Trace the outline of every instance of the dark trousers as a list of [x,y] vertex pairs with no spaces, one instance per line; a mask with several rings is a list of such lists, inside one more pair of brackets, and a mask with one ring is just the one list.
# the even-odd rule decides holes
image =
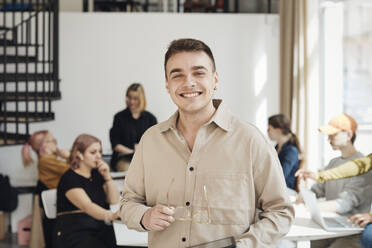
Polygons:
[[45,244],[46,247],[44,248],[52,248],[53,232],[56,221],[55,219],[49,219],[44,215],[42,219],[42,223],[44,236]]
[[88,215],[79,213],[77,214],[70,214],[58,216],[57,221],[54,232],[53,247],[56,248],[67,248],[65,247],[74,248],[113,248],[117,247],[113,227],[105,224],[101,221],[96,220]]
[[[44,213],[42,217],[42,223],[44,238],[45,244],[45,248],[52,248],[53,232],[56,221],[55,219],[50,219],[45,216],[45,212],[43,211]],[[48,189],[45,184],[38,180],[35,191],[34,193],[39,195],[39,205],[41,209],[44,209],[43,203],[41,197],[41,192]]]

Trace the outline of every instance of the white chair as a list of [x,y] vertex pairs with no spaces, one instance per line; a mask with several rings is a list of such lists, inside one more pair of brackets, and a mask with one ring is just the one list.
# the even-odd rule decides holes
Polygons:
[[43,206],[44,204],[44,210],[47,217],[47,218],[51,219],[55,219],[56,217],[57,207],[56,209],[57,197],[57,190],[55,189],[52,189],[48,190],[42,191],[41,195]]

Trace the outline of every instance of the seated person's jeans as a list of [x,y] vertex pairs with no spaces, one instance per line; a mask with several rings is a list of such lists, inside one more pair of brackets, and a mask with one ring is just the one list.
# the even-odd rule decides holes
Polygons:
[[362,248],[372,248],[372,223],[371,223],[367,225],[364,230],[361,238],[361,242]]

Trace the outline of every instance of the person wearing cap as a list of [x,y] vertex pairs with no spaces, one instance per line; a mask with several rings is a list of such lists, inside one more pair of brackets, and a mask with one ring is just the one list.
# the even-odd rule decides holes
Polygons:
[[[319,198],[325,197],[325,201],[317,203],[322,211],[327,211],[336,212],[341,215],[350,216],[360,212],[369,212],[372,196],[372,191],[368,181],[372,180],[372,174],[367,173],[365,175],[333,181],[320,182],[313,185],[311,189],[316,195]],[[364,156],[363,154],[357,151],[354,145],[356,137],[357,123],[350,115],[342,114],[335,117],[326,125],[319,128],[319,131],[327,135],[330,144],[333,150],[337,150],[341,152],[341,156],[332,159],[324,169],[327,170],[335,168],[347,162]],[[311,247],[360,247],[360,234],[346,237],[313,241],[311,243]]]
[[[301,180],[309,178],[314,180],[318,182],[322,182],[339,179],[351,177],[360,175],[371,171],[372,165],[372,153],[367,156],[350,161],[335,168],[318,172],[313,172],[309,170],[303,169],[299,170],[295,175]],[[357,225],[365,227],[360,241],[363,248],[372,248],[372,210],[368,213],[364,213],[356,214],[350,217],[350,221]]]

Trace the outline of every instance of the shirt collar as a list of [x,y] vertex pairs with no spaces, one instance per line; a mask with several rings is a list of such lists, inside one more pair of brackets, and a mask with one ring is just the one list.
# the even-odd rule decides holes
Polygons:
[[176,129],[176,122],[179,114],[178,109],[169,119],[159,124],[160,132],[164,132],[169,130],[170,129]]
[[[210,121],[203,125],[205,126],[209,125],[212,123],[214,123],[219,127],[228,132],[229,131],[231,130],[232,115],[231,114],[221,99],[213,99],[213,104],[216,109],[217,109],[214,115]],[[176,123],[179,114],[178,109],[168,120],[160,124],[159,123],[160,132],[164,132],[169,130],[170,129],[176,130]]]

